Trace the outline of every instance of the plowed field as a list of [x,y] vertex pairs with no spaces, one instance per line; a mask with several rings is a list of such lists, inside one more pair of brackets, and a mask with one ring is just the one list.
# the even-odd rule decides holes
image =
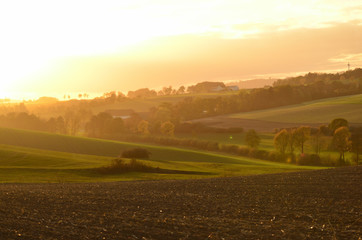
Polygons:
[[28,184],[0,184],[0,239],[362,239],[362,166],[334,169],[241,177],[192,180],[172,180],[104,183]]

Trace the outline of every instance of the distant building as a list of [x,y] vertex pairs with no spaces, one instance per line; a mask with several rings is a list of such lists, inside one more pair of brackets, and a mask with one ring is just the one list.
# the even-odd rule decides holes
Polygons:
[[216,92],[223,91],[227,88],[225,88],[225,84],[222,82],[203,82],[199,83],[195,84],[197,85],[189,86],[187,90],[190,93],[199,93]]
[[237,86],[227,86],[226,89],[230,91],[239,91],[239,87]]

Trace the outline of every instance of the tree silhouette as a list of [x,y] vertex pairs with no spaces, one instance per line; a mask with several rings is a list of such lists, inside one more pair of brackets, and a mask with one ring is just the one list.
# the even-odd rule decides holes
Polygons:
[[351,142],[349,139],[351,134],[350,133],[348,128],[344,126],[342,126],[335,130],[333,138],[333,144],[336,149],[340,152],[340,157],[339,159],[341,164],[344,164],[345,162],[345,152],[350,150],[351,148]]
[[174,124],[169,121],[165,122],[161,124],[161,128],[160,129],[162,134],[168,136],[172,136],[170,137],[174,136],[174,130],[175,128]]
[[347,127],[348,129],[348,121],[345,119],[341,118],[337,118],[333,120],[332,121],[329,125],[330,126],[328,126],[332,133],[334,134],[336,130],[337,129],[341,127]]
[[149,129],[149,125],[148,121],[144,120],[141,120],[138,124],[137,129],[140,134],[144,135],[148,135],[150,134]]
[[257,148],[259,146],[260,142],[260,137],[259,137],[254,129],[249,130],[246,134],[245,139],[246,144],[251,148]]
[[310,135],[310,127],[306,126],[300,126],[295,132],[295,143],[296,145],[300,150],[303,155],[304,152],[304,144],[308,139]]
[[288,145],[289,139],[289,135],[287,131],[288,130],[283,129],[274,136],[274,145],[277,150],[284,155]]

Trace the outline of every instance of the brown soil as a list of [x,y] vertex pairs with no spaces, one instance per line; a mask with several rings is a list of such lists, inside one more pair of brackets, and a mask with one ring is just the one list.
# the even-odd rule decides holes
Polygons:
[[0,184],[0,239],[362,239],[362,234],[362,166],[326,170],[242,177],[193,180],[138,181],[140,182],[41,184]]

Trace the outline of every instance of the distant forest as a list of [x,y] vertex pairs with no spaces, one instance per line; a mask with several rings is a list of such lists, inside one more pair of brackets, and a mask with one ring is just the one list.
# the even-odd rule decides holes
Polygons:
[[[114,132],[137,132],[137,125],[142,121],[147,121],[150,133],[159,134],[162,123],[171,122],[177,130],[182,122],[188,120],[225,114],[251,111],[301,103],[307,101],[325,98],[356,94],[362,93],[362,69],[358,68],[347,72],[333,74],[319,73],[309,73],[305,75],[276,81],[273,86],[239,91],[232,94],[217,94],[212,97],[205,95],[201,96],[197,94],[185,95],[181,100],[174,103],[163,103],[156,107],[152,107],[146,114],[133,113],[130,119],[110,124],[117,130]],[[59,102],[52,99],[50,104],[34,104],[45,114],[53,112],[63,113],[56,117],[41,118],[27,109],[29,103],[13,105],[4,104],[0,105],[0,126],[7,127],[41,130],[76,135],[80,131],[84,133],[95,133],[90,128],[98,121],[91,111],[96,107],[124,101],[128,99],[125,95],[115,92],[109,92],[98,98],[92,99],[72,100]],[[205,82],[190,87],[194,92],[205,91],[216,87],[223,88],[224,84]],[[152,96],[156,93],[150,94],[151,90],[145,88],[132,92],[131,97],[140,98]],[[177,91],[170,87],[162,89],[162,94],[185,94],[185,87],[180,87]],[[110,119],[110,116],[102,115],[103,118]],[[112,128],[106,130],[112,133]]]
[[301,103],[307,101],[315,100],[325,98],[349,95],[362,93],[362,69],[357,69],[343,73],[329,74],[309,73],[303,76],[276,81],[272,87],[259,88],[248,90],[240,90],[238,94],[221,96],[214,98],[200,98],[194,97],[186,98],[182,101],[170,106],[170,111],[172,111],[172,115],[181,120],[186,120],[232,113],[243,112],[270,108]]

